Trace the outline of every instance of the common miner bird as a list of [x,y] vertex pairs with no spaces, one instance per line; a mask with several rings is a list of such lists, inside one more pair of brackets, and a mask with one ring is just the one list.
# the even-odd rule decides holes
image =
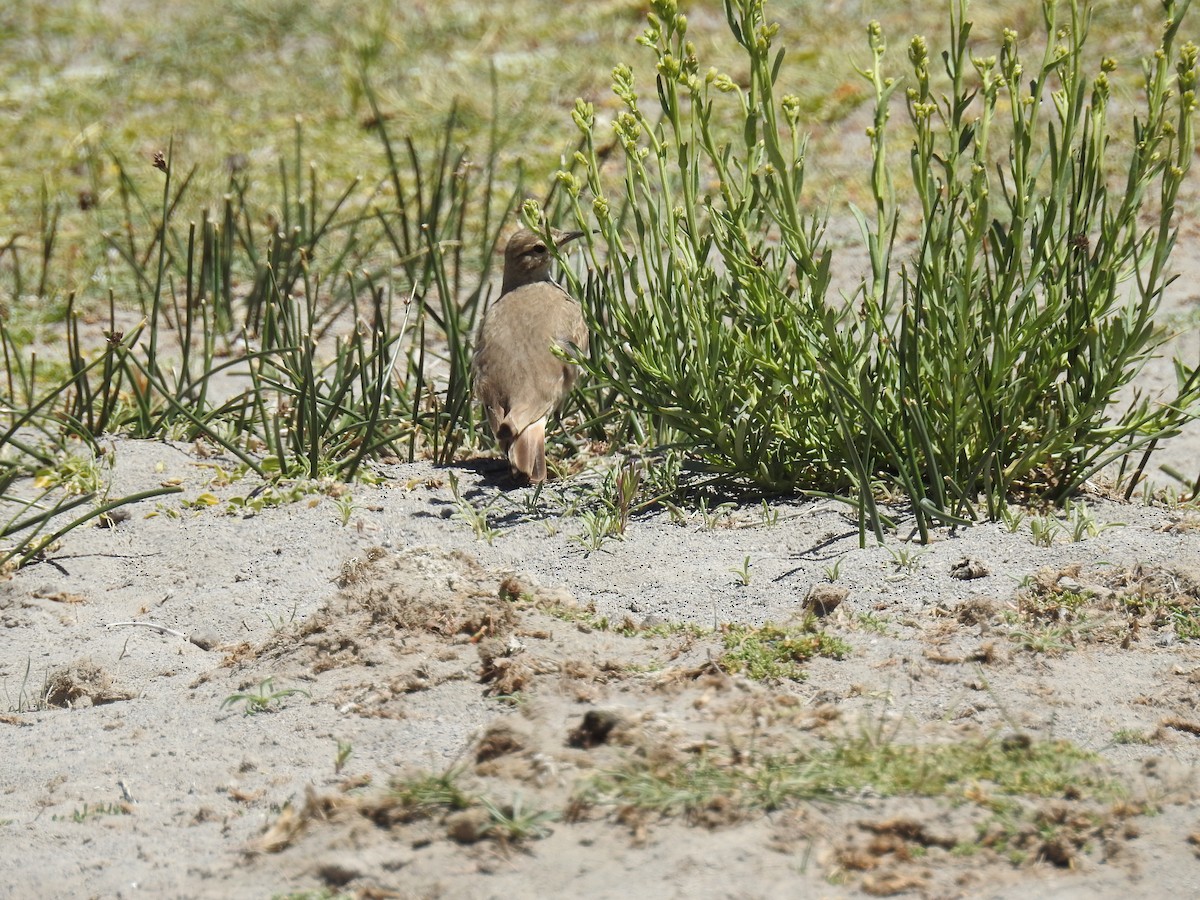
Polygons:
[[[525,229],[514,233],[506,247],[501,295],[486,314],[478,333],[473,363],[475,396],[484,408],[491,430],[508,458],[513,477],[536,484],[546,479],[545,436],[547,422],[577,381],[578,367],[554,354],[551,348],[587,350],[588,334],[580,306],[549,277],[553,257],[543,237]],[[552,232],[556,248],[581,236],[582,232]]]

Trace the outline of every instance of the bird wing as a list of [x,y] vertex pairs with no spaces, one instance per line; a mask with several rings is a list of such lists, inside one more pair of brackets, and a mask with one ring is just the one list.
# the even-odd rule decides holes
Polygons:
[[503,295],[487,313],[479,334],[474,362],[476,395],[486,411],[491,428],[503,444],[511,441],[529,426],[550,414],[562,400],[575,381],[576,366],[553,355],[550,348],[555,345],[587,348],[587,332],[580,307],[557,286],[548,281],[523,286]]

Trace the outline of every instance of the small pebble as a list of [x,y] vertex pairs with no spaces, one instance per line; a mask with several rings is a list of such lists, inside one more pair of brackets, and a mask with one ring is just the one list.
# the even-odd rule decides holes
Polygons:
[[104,528],[111,528],[130,519],[132,514],[125,508],[117,508],[99,516],[97,519],[97,527]]
[[201,629],[192,633],[189,637],[191,643],[203,650],[208,651],[217,646],[220,642],[220,638],[212,629]]
[[988,567],[979,560],[964,557],[949,568],[951,577],[962,580],[968,580],[981,578],[990,574]]
[[491,827],[491,818],[486,810],[478,807],[474,807],[450,815],[446,820],[447,834],[454,841],[465,844],[476,843],[487,837]]
[[832,613],[845,599],[850,592],[846,587],[821,582],[812,586],[804,605],[820,618]]

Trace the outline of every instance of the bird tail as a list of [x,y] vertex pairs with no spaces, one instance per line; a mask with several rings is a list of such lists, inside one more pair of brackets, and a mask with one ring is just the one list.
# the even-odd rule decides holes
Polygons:
[[514,475],[524,477],[532,484],[544,482],[546,478],[545,437],[547,418],[542,417],[529,425],[511,441],[507,449],[510,467]]

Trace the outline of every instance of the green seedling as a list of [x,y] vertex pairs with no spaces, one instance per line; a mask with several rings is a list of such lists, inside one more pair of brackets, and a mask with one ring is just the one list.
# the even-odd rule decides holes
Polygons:
[[353,497],[348,490],[335,498],[335,506],[337,510],[339,522],[344,527],[348,525],[355,511],[361,508],[354,504]]
[[749,586],[751,582],[751,560],[749,555],[746,555],[741,566],[730,568],[729,571],[736,575],[739,583],[743,586]]
[[533,840],[539,840],[551,835],[550,823],[558,819],[559,815],[553,811],[527,809],[518,795],[509,806],[499,806],[487,798],[481,798],[481,802],[489,814],[490,820],[488,835],[503,844],[520,844]]
[[1057,535],[1062,529],[1062,523],[1051,515],[1032,516],[1029,520],[1032,543],[1036,546],[1047,547],[1052,546]]
[[1025,518],[1025,514],[1021,511],[1012,507],[1006,506],[1002,512],[1001,516],[1001,520],[1006,531],[1011,534],[1015,534],[1020,530]]
[[832,564],[823,567],[823,572],[826,580],[831,583],[836,582],[840,576],[842,561],[840,558]]
[[499,530],[491,526],[489,522],[489,516],[492,511],[492,503],[480,509],[461,495],[457,476],[453,472],[448,475],[448,481],[454,501],[455,507],[454,517],[468,524],[474,533],[476,538],[484,540],[490,545],[499,534]]
[[916,572],[921,566],[924,553],[910,548],[902,547],[898,549],[889,549],[893,564],[897,573],[902,576],[910,575]]
[[346,740],[337,739],[337,747],[334,764],[335,774],[341,774],[353,753],[353,746],[351,742]]
[[247,716],[269,711],[279,706],[282,700],[293,695],[311,696],[308,691],[297,688],[277,689],[273,688],[273,677],[268,677],[261,682],[256,690],[236,693],[229,695],[222,703],[220,708],[232,707],[239,704],[243,704],[243,714]]
[[132,814],[128,804],[111,803],[90,805],[85,803],[81,808],[74,810],[71,817],[72,821],[79,823],[83,823],[89,820],[109,816],[126,816]]
[[1121,527],[1124,523],[1111,523],[1099,524],[1096,520],[1093,512],[1083,499],[1068,503],[1067,508],[1068,513],[1065,529],[1072,542],[1079,542],[1087,538],[1095,537],[1105,530],[1115,527]]
[[570,537],[590,553],[601,549],[607,540],[619,538],[621,534],[618,517],[607,507],[584,510],[578,515],[578,519],[582,526],[582,531]]
[[268,623],[274,633],[279,633],[295,622],[298,612],[298,602],[296,602],[290,610],[290,614],[286,617],[282,614],[277,618],[273,618],[269,612],[265,614]]

